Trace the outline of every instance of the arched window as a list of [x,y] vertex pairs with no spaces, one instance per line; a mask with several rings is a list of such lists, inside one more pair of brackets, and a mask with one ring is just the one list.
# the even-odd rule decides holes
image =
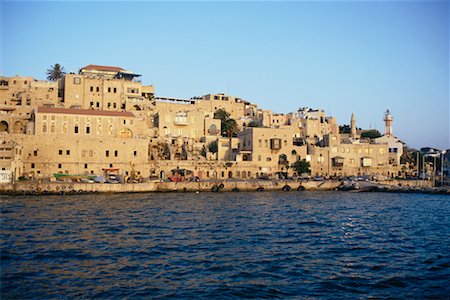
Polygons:
[[0,132],[8,132],[9,125],[8,124],[6,121],[1,121],[0,124]]

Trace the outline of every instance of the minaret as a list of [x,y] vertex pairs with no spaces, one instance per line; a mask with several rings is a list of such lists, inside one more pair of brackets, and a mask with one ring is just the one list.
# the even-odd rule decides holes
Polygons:
[[385,135],[392,135],[392,127],[393,119],[392,115],[391,115],[389,110],[387,110],[384,117],[385,127]]
[[353,113],[352,112],[351,119],[351,123],[350,121],[351,127],[351,136],[349,137],[353,138],[356,138],[356,119]]

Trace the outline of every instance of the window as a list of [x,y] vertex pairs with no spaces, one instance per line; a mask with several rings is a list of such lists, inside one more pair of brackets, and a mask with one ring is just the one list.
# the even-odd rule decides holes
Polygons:
[[109,167],[112,168],[113,166],[113,164],[110,164]]
[[137,151],[134,151],[133,154],[135,156],[137,156]]
[[111,91],[111,88],[109,86],[108,88],[108,93],[112,92]]
[[79,77],[74,77],[73,82],[75,84],[80,84],[81,82],[81,78]]
[[89,157],[93,157],[93,150],[89,150]]
[[84,168],[87,169],[88,168],[88,164],[84,164]]
[[109,101],[107,104],[107,108],[110,108],[111,107],[111,103]]
[[106,150],[106,154],[105,152],[106,157],[109,157],[109,150]]
[[86,150],[82,150],[82,157],[85,157],[86,155]]
[[115,94],[117,92],[117,88],[114,88],[113,91]]
[[99,108],[100,107],[100,103],[98,102],[96,102],[96,107]]
[[77,124],[74,128],[74,133],[77,134],[78,134],[78,126]]
[[90,134],[90,127],[86,127],[86,134]]
[[93,107],[94,106],[94,102],[90,102],[90,107]]
[[63,150],[59,150],[59,155],[62,155],[63,154]]
[[31,168],[34,169],[35,168],[35,164],[33,163],[31,163]]
[[62,168],[62,164],[58,164],[58,168],[61,169]]
[[36,150],[34,150],[33,153],[34,156],[37,156],[38,155],[38,151]]
[[113,108],[116,108],[117,107],[116,103],[113,103]]
[[99,87],[96,87],[96,92],[99,92]]
[[70,155],[70,150],[66,150],[66,155]]
[[47,132],[47,125],[44,123],[42,126],[42,132],[45,133]]
[[118,155],[118,151],[116,149],[114,152],[114,156],[117,157]]
[[94,90],[93,86],[91,86],[90,89],[91,92],[95,91]]

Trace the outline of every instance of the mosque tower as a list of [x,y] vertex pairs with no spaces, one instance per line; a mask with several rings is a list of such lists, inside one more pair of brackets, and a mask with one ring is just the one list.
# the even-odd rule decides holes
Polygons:
[[392,115],[391,115],[389,110],[387,110],[384,117],[385,127],[385,135],[392,135],[392,127],[393,119]]
[[350,137],[352,138],[356,138],[356,119],[353,113],[352,112],[351,119],[351,123],[350,121],[351,127],[351,133]]

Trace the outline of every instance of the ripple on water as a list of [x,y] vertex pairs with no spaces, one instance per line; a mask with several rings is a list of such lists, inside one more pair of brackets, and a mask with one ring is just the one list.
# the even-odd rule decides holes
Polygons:
[[36,197],[2,197],[0,202],[1,216],[0,254],[1,270],[1,298],[146,298],[151,297],[194,298],[261,298],[318,297],[333,298],[388,297],[443,298],[450,296],[448,281],[450,277],[450,205],[447,196],[431,195],[319,192],[266,193],[237,193],[92,195]]

